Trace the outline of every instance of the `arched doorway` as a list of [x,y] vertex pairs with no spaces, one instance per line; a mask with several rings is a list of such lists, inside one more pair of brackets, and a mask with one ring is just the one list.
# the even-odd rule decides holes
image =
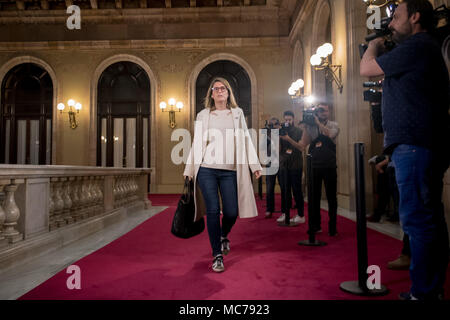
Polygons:
[[227,60],[218,60],[209,64],[201,70],[197,78],[195,90],[196,94],[195,109],[196,114],[204,108],[204,99],[211,81],[215,77],[222,77],[228,80],[232,88],[239,107],[243,109],[246,119],[248,127],[252,127],[252,113],[251,84],[249,76],[243,67],[233,61]]
[[0,162],[12,164],[32,164],[39,165],[51,164],[52,152],[51,153],[53,90],[53,83],[49,74],[45,69],[33,63],[24,63],[16,66],[7,73],[2,81],[1,92],[0,131]]
[[150,138],[149,140],[151,110],[150,105],[150,81],[148,75],[138,64],[127,61],[123,61],[112,64],[104,70],[98,81],[97,110],[97,165],[115,167],[149,167],[150,151]]

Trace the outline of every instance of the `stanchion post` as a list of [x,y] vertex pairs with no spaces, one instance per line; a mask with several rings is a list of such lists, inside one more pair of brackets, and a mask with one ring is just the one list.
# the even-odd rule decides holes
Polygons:
[[364,167],[364,143],[355,143],[354,148],[355,172],[356,214],[357,238],[357,249],[358,271],[358,281],[347,281],[340,284],[341,290],[352,294],[370,296],[384,295],[388,293],[387,287],[380,285],[380,289],[369,289],[367,286],[368,273],[367,275],[368,263],[367,241],[366,218],[365,188]]

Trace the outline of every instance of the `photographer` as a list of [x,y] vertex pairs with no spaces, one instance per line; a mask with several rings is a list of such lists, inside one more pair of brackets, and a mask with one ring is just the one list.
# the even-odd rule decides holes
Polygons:
[[[280,183],[279,171],[275,174],[266,174],[266,207],[265,218],[267,219],[271,218],[273,213],[275,210],[275,199],[274,195],[276,180],[278,176],[278,182]],[[271,155],[271,130],[277,130],[281,128],[279,119],[272,117],[269,122],[266,126],[267,132],[267,156],[270,157]],[[266,166],[270,168],[271,163]]]
[[285,122],[280,130],[280,162],[279,177],[282,201],[282,214],[276,222],[284,222],[290,215],[290,209],[292,201],[292,195],[293,193],[297,208],[297,214],[291,221],[295,223],[305,223],[304,210],[304,202],[301,182],[302,180],[303,159],[301,150],[298,144],[302,137],[302,130],[294,126],[294,115],[292,111],[287,111],[283,114]]
[[399,214],[403,231],[409,236],[411,251],[410,275],[412,283],[410,292],[400,294],[400,299],[409,300],[439,299],[443,297],[445,278],[448,261],[448,234],[442,202],[443,176],[449,165],[449,149],[448,145],[450,128],[448,90],[448,73],[438,44],[429,33],[435,27],[433,9],[428,0],[403,0],[397,8],[389,27],[393,34],[393,39],[397,44],[396,48],[384,54],[385,50],[383,39],[376,39],[370,42],[367,50],[362,58],[360,72],[363,77],[384,76],[382,104],[382,114],[385,152],[392,155],[400,197]]
[[322,186],[322,182],[324,182],[327,199],[329,208],[328,212],[329,216],[328,231],[329,235],[333,236],[337,235],[337,179],[336,144],[336,139],[339,133],[338,123],[329,120],[329,103],[322,102],[318,104],[313,113],[312,117],[307,114],[303,117],[307,129],[300,142],[300,146],[303,150],[310,144],[309,151],[311,155],[311,167],[313,190],[312,189],[313,199],[311,204],[313,212],[313,230],[310,232],[321,232],[321,223],[320,206]]

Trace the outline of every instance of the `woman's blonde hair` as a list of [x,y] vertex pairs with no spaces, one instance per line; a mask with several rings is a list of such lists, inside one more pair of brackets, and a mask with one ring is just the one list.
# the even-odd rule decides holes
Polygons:
[[207,108],[211,109],[212,112],[216,109],[214,100],[212,98],[212,90],[213,86],[216,82],[220,82],[227,88],[228,94],[227,104],[227,108],[231,109],[232,108],[236,108],[237,104],[231,87],[228,81],[225,79],[221,77],[215,77],[211,82],[204,100],[204,107]]

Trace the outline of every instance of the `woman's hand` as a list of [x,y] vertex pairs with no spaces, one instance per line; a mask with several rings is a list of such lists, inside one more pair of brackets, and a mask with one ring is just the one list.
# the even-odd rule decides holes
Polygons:
[[188,177],[189,181],[192,181],[192,177],[188,176],[183,176],[185,181]]
[[260,178],[262,173],[261,170],[258,170],[254,172],[255,178],[258,179]]

